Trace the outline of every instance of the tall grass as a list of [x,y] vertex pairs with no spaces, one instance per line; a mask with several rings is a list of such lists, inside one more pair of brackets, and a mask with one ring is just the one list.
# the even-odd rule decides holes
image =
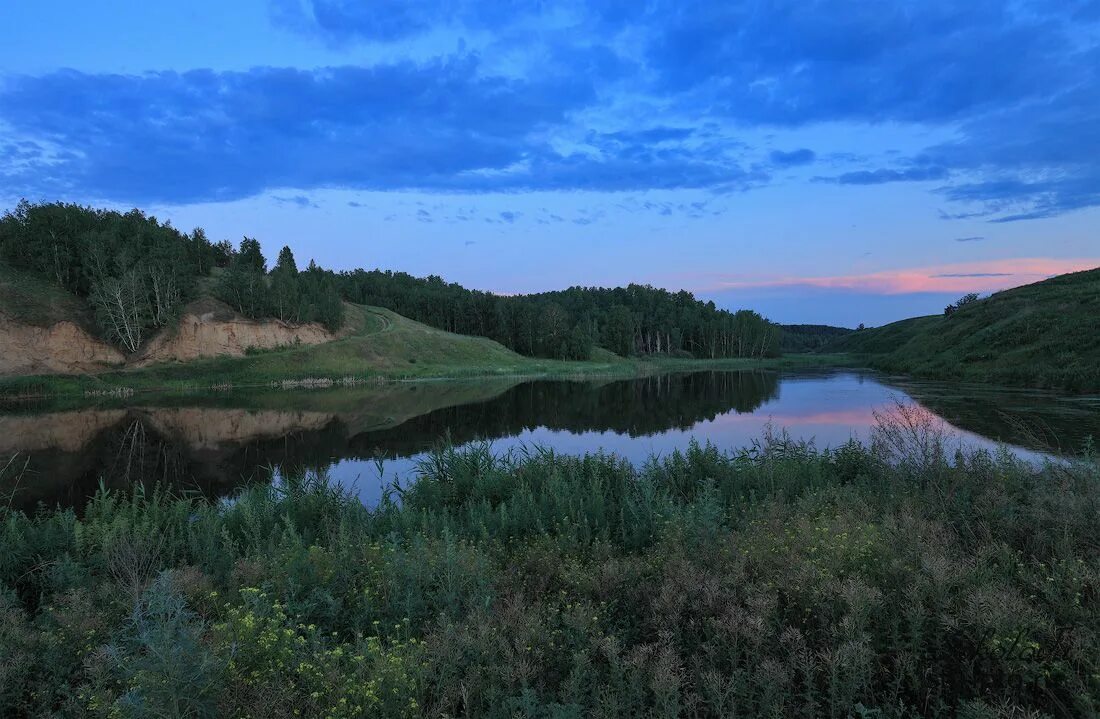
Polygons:
[[563,456],[545,450],[496,456],[487,448],[441,449],[420,466],[420,479],[370,510],[318,475],[287,477],[276,486],[250,488],[231,501],[209,503],[160,491],[98,494],[78,517],[72,510],[0,511],[0,714],[7,716],[688,716],[713,717],[1094,716],[1100,709],[1100,472],[1093,457],[1035,468],[1002,452],[949,455],[918,417],[884,424],[870,447],[853,443],[825,452],[776,432],[738,453],[698,445],[637,467],[611,455]]

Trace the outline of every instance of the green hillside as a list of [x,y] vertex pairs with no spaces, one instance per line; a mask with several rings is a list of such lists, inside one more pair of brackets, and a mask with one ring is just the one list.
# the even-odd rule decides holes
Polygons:
[[28,273],[17,271],[0,262],[0,315],[17,322],[38,327],[46,327],[61,321],[71,321],[86,329],[94,332],[92,313],[84,302],[64,289]]
[[954,379],[1083,392],[1100,392],[1100,268],[1059,276],[1041,282],[1009,290],[963,306],[950,316],[918,317],[850,334],[830,344],[828,350],[864,355],[870,365],[878,369],[934,378]]

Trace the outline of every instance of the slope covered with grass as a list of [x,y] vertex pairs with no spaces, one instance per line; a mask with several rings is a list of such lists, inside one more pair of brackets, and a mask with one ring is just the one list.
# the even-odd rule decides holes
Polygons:
[[69,321],[85,329],[95,332],[92,314],[85,302],[60,287],[30,273],[18,271],[0,262],[0,314],[12,321],[37,327],[46,327],[62,321]]
[[410,379],[527,374],[562,374],[599,371],[628,363],[605,352],[600,359],[587,362],[569,362],[526,358],[489,339],[455,334],[432,328],[385,309],[346,304],[346,326],[336,341],[315,345],[290,346],[250,353],[243,357],[223,357],[185,362],[172,362],[82,376],[20,377],[0,381],[0,394],[110,394],[119,390],[180,389],[203,389],[254,386],[315,379],[334,380]]
[[985,299],[962,306],[952,315],[914,318],[850,334],[831,344],[829,350],[866,355],[870,364],[879,369],[936,378],[955,379],[1084,392],[1100,392],[1100,269],[1064,275],[999,293]]

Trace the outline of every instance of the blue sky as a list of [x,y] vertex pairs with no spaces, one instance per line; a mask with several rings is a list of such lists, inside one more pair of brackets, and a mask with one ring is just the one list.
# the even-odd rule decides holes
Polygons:
[[213,238],[257,236],[270,256],[289,243],[298,257],[338,269],[376,266],[442,276],[469,286],[506,293],[633,282],[688,289],[729,308],[752,307],[779,321],[870,325],[935,311],[964,291],[991,291],[1100,262],[1100,0],[767,2],[476,0],[257,0],[138,3],[43,0],[0,8],[0,202],[9,207],[22,197],[145,209],[185,229],[202,225]]

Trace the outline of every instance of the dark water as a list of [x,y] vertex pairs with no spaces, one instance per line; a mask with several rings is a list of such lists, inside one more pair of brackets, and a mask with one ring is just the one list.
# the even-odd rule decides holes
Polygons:
[[858,371],[793,373],[712,371],[621,380],[555,381],[484,381],[399,384],[360,388],[236,395],[151,397],[78,408],[6,408],[0,415],[0,498],[16,507],[31,508],[40,503],[78,506],[102,482],[108,486],[161,482],[209,496],[228,495],[247,482],[270,481],[284,471],[318,468],[357,492],[367,504],[377,501],[384,482],[412,477],[417,460],[441,440],[459,444],[489,440],[498,453],[538,445],[569,454],[606,450],[638,462],[685,447],[693,439],[730,449],[747,446],[770,426],[824,447],[869,437],[877,413],[889,412],[896,402],[919,405],[942,419],[957,444],[995,448],[1000,442],[1029,457],[1079,450],[1089,435],[1100,438],[1100,398],[1072,398],[1044,392],[898,380]]

